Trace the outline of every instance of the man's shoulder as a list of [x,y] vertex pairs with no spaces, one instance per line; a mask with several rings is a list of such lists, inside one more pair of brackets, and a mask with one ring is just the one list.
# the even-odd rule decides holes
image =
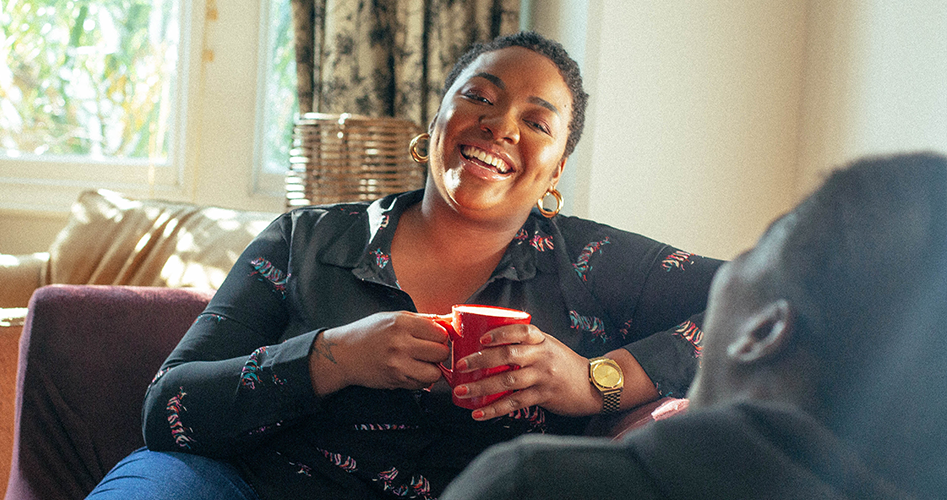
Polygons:
[[551,498],[627,498],[628,492],[635,492],[635,498],[649,499],[659,497],[653,481],[624,444],[605,438],[570,437],[542,435],[529,435],[491,448],[475,461],[442,497],[443,499],[504,498],[530,499]]

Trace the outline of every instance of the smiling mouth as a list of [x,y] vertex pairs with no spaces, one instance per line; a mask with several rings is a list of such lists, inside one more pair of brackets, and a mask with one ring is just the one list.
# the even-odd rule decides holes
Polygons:
[[478,148],[471,146],[463,146],[461,149],[461,153],[463,157],[469,160],[476,160],[495,169],[498,173],[505,174],[511,172],[512,170],[508,164],[502,159]]

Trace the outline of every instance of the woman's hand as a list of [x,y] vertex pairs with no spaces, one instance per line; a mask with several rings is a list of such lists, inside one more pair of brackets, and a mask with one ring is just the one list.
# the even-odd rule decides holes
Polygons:
[[601,410],[602,398],[590,383],[588,377],[588,359],[577,354],[553,336],[545,334],[533,325],[509,325],[494,329],[481,337],[482,350],[459,360],[454,370],[470,371],[508,364],[519,365],[520,369],[507,371],[481,380],[456,387],[453,392],[457,397],[464,398],[494,394],[510,390],[514,392],[487,406],[473,411],[472,415],[475,420],[486,420],[534,405],[539,405],[555,413],[574,416],[595,414]]
[[332,393],[350,385],[384,389],[418,389],[430,386],[442,375],[436,363],[447,360],[450,352],[447,342],[448,336],[446,330],[429,319],[411,312],[381,312],[352,323],[324,331],[316,337],[309,360],[313,389],[320,395]]

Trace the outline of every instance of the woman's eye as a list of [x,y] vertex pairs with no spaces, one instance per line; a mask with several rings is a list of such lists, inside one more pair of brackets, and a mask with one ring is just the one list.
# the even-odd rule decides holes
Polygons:
[[492,104],[489,100],[481,95],[474,92],[467,92],[462,95],[468,99],[487,104]]
[[537,122],[529,121],[531,122],[527,122],[529,125],[538,130],[544,133],[549,134],[550,132],[548,128],[544,124]]

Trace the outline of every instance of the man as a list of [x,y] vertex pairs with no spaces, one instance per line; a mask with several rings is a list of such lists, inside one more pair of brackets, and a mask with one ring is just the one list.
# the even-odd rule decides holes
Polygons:
[[921,498],[947,496],[947,333],[947,168],[947,158],[929,153],[863,159],[833,174],[820,189],[769,228],[755,247],[719,269],[710,292],[700,367],[690,393],[688,414],[659,421],[628,435],[620,442],[588,438],[529,437],[492,448],[475,461],[446,491],[441,500],[485,498]]

